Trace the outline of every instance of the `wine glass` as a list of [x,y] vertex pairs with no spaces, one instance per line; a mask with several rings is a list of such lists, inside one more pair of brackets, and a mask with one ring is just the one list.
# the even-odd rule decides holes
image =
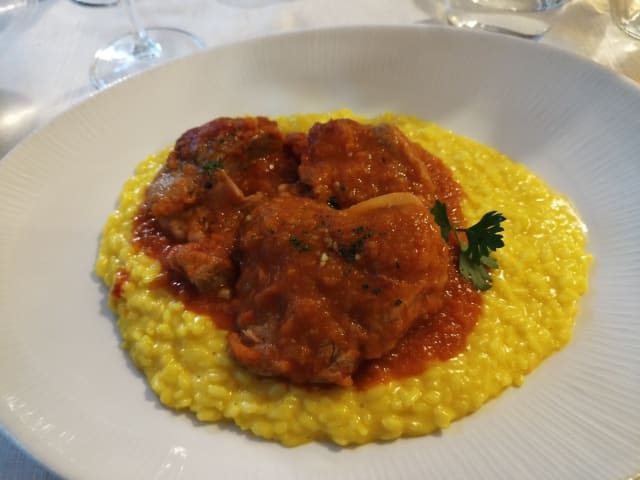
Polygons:
[[72,0],[72,2],[76,3],[83,6],[98,7],[114,6],[118,4],[120,0]]
[[12,21],[16,17],[22,14],[28,6],[37,4],[38,0],[0,0],[0,31],[4,30]]
[[93,64],[90,69],[90,81],[98,89],[102,88],[170,59],[185,55],[204,48],[204,43],[196,36],[188,32],[176,28],[166,27],[149,28],[145,29],[140,21],[134,0],[122,0],[122,4],[126,10],[134,30],[96,52]]

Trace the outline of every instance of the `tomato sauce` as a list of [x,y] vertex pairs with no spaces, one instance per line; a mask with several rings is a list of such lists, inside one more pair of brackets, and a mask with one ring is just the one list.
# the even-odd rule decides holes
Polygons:
[[[362,390],[377,384],[417,375],[424,371],[431,362],[444,361],[457,355],[465,349],[467,337],[473,330],[481,311],[482,297],[469,281],[463,278],[457,268],[459,249],[452,235],[449,241],[449,280],[446,287],[443,306],[436,314],[420,318],[416,322],[391,352],[379,359],[364,362],[354,376],[354,384]],[[439,196],[447,205],[448,214],[452,223],[463,225],[465,221],[461,208],[461,202],[464,194],[459,185],[453,178],[448,168],[437,158],[431,157],[427,161],[427,165]]]
[[[449,241],[448,279],[445,287],[442,307],[436,313],[420,316],[390,352],[375,360],[363,360],[353,374],[353,383],[357,388],[365,389],[377,384],[422,373],[431,362],[446,360],[464,351],[467,337],[474,327],[481,311],[482,297],[458,271],[458,247]],[[133,245],[161,262],[164,272],[154,285],[166,290],[193,312],[209,315],[218,328],[235,332],[239,309],[235,286],[218,290],[215,295],[196,288],[186,275],[171,268],[168,254],[173,246],[180,243],[166,234],[147,204],[143,202],[135,219]],[[424,162],[434,186],[436,197],[446,203],[450,220],[457,225],[465,225],[461,209],[462,191],[449,170],[440,160],[427,153],[424,157]],[[253,210],[228,204],[226,212],[229,218],[234,218],[234,229],[224,225],[217,234],[229,236],[229,244],[235,244],[234,231]],[[127,276],[124,271],[116,280],[112,293],[116,297],[120,295]],[[300,196],[309,195],[309,190],[293,182],[289,191]]]
[[154,281],[154,287],[164,289],[181,302],[193,312],[210,316],[216,326],[222,329],[229,330],[233,328],[233,315],[231,297],[227,298],[212,297],[201,293],[185,276],[168,268],[167,257],[170,248],[175,244],[159,227],[158,223],[151,213],[146,204],[142,204],[134,220],[134,230],[133,245],[159,261],[163,268],[163,273]]
[[457,248],[451,246],[451,260],[449,270],[449,280],[445,292],[445,301],[440,311],[433,315],[420,318],[400,341],[392,352],[379,359],[366,362],[362,364],[354,377],[354,384],[361,389],[365,389],[376,384],[417,375],[424,371],[429,364],[435,361],[444,361],[457,355],[465,349],[467,336],[473,331],[481,310],[482,298],[479,292],[473,288],[469,281],[463,278],[453,265],[457,265]]
[[129,277],[129,274],[127,270],[122,268],[116,272],[115,279],[114,283],[111,290],[111,294],[115,300],[122,298],[122,296],[124,285],[127,281]]

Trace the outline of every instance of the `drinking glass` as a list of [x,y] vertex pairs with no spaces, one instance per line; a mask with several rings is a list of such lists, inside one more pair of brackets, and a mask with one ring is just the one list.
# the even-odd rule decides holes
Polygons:
[[457,27],[472,28],[479,28],[485,30],[511,34],[527,38],[539,38],[545,34],[551,26],[545,13],[565,4],[568,0],[444,0],[447,23]]
[[629,35],[637,39],[640,39],[640,0],[610,0],[610,11],[613,22],[623,31]]
[[70,0],[73,2],[85,6],[99,7],[108,6],[113,6],[119,3],[119,0]]
[[467,10],[479,10],[527,13],[536,12],[543,12],[555,9],[565,4],[569,0],[454,0],[453,2],[457,7]]
[[100,89],[170,59],[186,55],[204,47],[202,40],[190,33],[176,28],[166,27],[144,28],[140,21],[134,0],[121,0],[128,15],[133,31],[116,40],[104,48],[97,51],[94,58],[94,62],[90,69],[90,81],[96,88]]
[[29,6],[37,3],[37,0],[0,0],[0,31],[7,27],[15,16],[17,16],[20,14]]

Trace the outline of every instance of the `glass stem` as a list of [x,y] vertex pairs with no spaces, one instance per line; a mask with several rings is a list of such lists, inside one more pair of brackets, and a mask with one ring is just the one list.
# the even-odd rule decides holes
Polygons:
[[148,35],[145,29],[140,21],[136,5],[134,0],[125,0],[123,2],[129,16],[132,26],[134,27],[135,33],[139,41],[139,44],[145,44],[148,40]]
[[140,21],[136,5],[134,0],[123,0],[123,3],[126,9],[130,19],[130,21],[134,29],[134,42],[131,54],[138,59],[145,58],[157,58],[161,57],[163,53],[163,49],[161,45],[150,37]]

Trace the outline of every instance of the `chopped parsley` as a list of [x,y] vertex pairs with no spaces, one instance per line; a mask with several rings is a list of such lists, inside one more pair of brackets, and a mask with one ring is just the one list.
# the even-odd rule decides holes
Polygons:
[[215,171],[224,169],[224,165],[222,160],[212,160],[203,165],[203,170],[208,176],[212,176]]
[[370,290],[373,294],[375,295],[379,295],[381,293],[381,289],[377,287],[375,287],[372,289],[371,290],[369,284],[365,283],[361,285],[361,288],[366,291]]
[[294,236],[289,237],[289,241],[297,251],[302,252],[308,251],[310,248],[310,246],[301,240]]
[[358,257],[364,250],[365,243],[374,233],[372,229],[362,226],[358,226],[352,230],[357,236],[357,238],[346,246],[338,248],[338,252],[346,262],[351,263],[355,262],[358,258]]
[[400,306],[402,304],[402,300],[400,299],[396,299],[394,303],[394,306]]
[[328,199],[327,204],[330,207],[334,209],[339,209],[339,203],[335,196],[333,196]]
[[431,211],[436,222],[440,226],[442,238],[448,243],[450,233],[453,233],[460,248],[459,263],[459,269],[463,277],[471,281],[477,290],[488,290],[492,284],[492,280],[488,270],[498,268],[498,262],[491,256],[491,252],[505,246],[500,232],[504,230],[500,224],[507,219],[502,214],[495,211],[488,212],[473,226],[466,228],[458,228],[451,224],[447,216],[446,204],[436,200],[435,204]]

